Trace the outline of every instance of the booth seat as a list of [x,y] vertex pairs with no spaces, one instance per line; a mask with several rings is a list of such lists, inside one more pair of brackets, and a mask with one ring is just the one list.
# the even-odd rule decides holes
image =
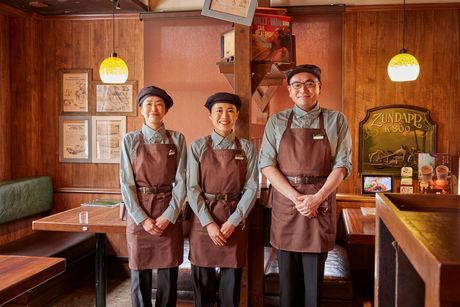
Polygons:
[[[88,233],[76,233],[56,232],[36,231],[0,246],[0,254],[7,255],[18,255],[52,257],[61,257],[66,259],[66,271],[62,274],[31,290],[9,303],[15,306],[42,306],[48,303],[58,296],[72,290],[80,282],[85,281],[81,272],[94,272],[94,259],[95,235]],[[0,227],[11,227],[12,224],[34,216],[38,214],[46,214],[51,210],[53,201],[53,189],[50,177],[45,176],[13,180],[0,182]]]

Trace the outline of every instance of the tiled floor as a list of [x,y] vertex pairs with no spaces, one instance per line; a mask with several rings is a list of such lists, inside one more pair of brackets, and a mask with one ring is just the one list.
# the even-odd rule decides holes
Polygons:
[[[90,280],[81,287],[76,289],[71,293],[58,299],[48,306],[51,307],[91,307],[95,306],[95,291],[94,280]],[[107,307],[126,307],[131,306],[130,295],[130,279],[125,277],[109,277],[107,283]],[[176,307],[193,307],[193,304],[180,302]]]

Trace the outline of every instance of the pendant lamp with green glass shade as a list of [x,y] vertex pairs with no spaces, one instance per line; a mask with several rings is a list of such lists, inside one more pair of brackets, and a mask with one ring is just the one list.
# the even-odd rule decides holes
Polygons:
[[405,0],[404,0],[403,15],[403,47],[398,54],[393,57],[388,64],[388,74],[391,80],[395,82],[399,82],[412,81],[416,80],[420,72],[420,66],[416,58],[412,55],[408,53],[405,47],[405,33],[406,15],[406,11]]
[[119,57],[115,51],[115,9],[117,6],[117,0],[110,0],[113,2],[112,19],[112,52],[111,56],[104,59],[100,66],[99,70],[99,74],[101,79],[103,83],[121,84],[125,83],[128,78],[128,67],[126,63]]

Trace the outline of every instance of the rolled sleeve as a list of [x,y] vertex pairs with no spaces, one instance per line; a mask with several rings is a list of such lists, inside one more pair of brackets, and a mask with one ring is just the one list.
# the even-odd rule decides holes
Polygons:
[[133,134],[129,134],[124,136],[121,142],[120,165],[120,182],[122,197],[128,213],[133,219],[136,224],[139,224],[143,221],[148,217],[139,204],[132,166],[132,152],[134,152],[134,139]]
[[277,166],[277,151],[275,123],[275,118],[273,115],[267,122],[262,140],[261,148],[258,163],[258,168],[261,170],[266,167],[271,166]]
[[211,215],[208,210],[204,200],[202,196],[201,197],[202,190],[199,184],[199,164],[200,154],[199,156],[200,148],[200,140],[193,142],[188,155],[187,166],[187,194],[189,203],[191,208],[195,214],[198,218],[200,222],[203,227],[213,222],[214,221]]
[[345,116],[341,115],[338,119],[337,124],[337,147],[336,154],[333,161],[332,169],[341,168],[346,168],[346,174],[344,179],[348,177],[351,171],[352,167],[352,146],[351,135],[349,129],[347,120]]

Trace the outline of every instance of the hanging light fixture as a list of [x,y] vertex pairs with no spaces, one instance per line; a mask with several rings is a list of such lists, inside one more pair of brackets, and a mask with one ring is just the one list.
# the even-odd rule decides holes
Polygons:
[[119,4],[117,0],[110,0],[113,2],[112,19],[112,52],[111,56],[104,59],[100,66],[99,70],[99,74],[101,79],[103,83],[111,83],[120,84],[125,83],[128,78],[128,68],[126,63],[122,59],[118,57],[115,51],[115,9]]
[[419,64],[417,60],[413,55],[409,54],[405,48],[405,35],[406,13],[406,9],[405,0],[404,0],[403,13],[403,47],[398,54],[393,57],[388,64],[388,74],[391,80],[396,82],[400,82],[411,81],[416,80],[419,74],[420,70]]

